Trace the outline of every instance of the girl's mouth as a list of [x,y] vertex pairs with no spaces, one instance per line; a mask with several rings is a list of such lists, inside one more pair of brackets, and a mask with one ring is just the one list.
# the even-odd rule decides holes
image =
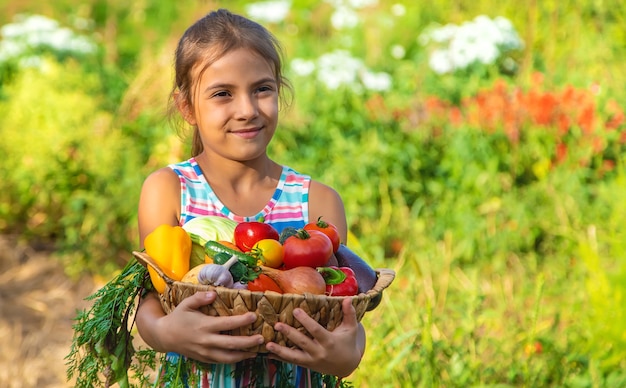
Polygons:
[[250,128],[235,130],[231,130],[230,133],[245,139],[250,139],[255,137],[260,133],[263,128],[264,127],[253,127],[255,128]]

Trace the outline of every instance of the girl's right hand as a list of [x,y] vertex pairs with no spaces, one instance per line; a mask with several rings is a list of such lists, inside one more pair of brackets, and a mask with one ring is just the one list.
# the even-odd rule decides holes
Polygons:
[[209,316],[198,310],[203,306],[210,304],[216,299],[216,292],[199,292],[184,299],[172,312],[157,319],[154,326],[153,338],[159,338],[159,347],[178,353],[198,361],[209,363],[233,363],[255,357],[256,353],[243,350],[257,346],[264,342],[263,336],[259,334],[250,336],[234,336],[220,333],[253,323],[256,319],[256,314],[249,312],[245,314],[227,317],[217,317]]

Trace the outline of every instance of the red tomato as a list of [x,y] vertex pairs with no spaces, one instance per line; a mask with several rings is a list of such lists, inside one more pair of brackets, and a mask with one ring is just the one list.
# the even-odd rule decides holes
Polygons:
[[279,240],[279,234],[275,228],[268,224],[256,221],[244,222],[240,223],[235,227],[234,234],[234,242],[242,251],[246,252],[250,251],[257,242],[264,239],[270,239]]
[[320,231],[328,236],[332,243],[333,247],[333,253],[337,251],[341,242],[339,233],[337,229],[334,225],[322,220],[322,217],[319,217],[317,221],[313,223],[309,223],[303,227],[306,230],[316,230]]
[[257,278],[252,281],[248,282],[248,290],[253,291],[259,291],[263,292],[267,290],[274,291],[283,294],[283,290],[279,287],[277,283],[266,274],[260,274]]
[[257,242],[251,250],[252,254],[256,257],[259,262],[256,264],[274,268],[278,268],[282,266],[284,257],[284,247],[279,241],[272,239],[264,239]]
[[284,241],[284,256],[283,263],[286,269],[290,269],[300,266],[312,267],[313,268],[324,266],[326,264],[333,253],[333,248],[331,240],[322,232],[315,230],[309,230],[299,229],[295,235],[291,236]]

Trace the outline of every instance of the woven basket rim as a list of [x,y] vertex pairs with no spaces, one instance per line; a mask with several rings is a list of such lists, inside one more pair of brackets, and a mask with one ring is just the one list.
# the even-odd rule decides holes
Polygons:
[[[308,294],[293,294],[285,293],[281,294],[273,291],[252,291],[244,289],[236,289],[184,282],[174,280],[165,274],[152,258],[144,252],[134,251],[131,253],[142,265],[151,267],[162,277],[169,287],[186,288],[194,289],[198,291],[203,291],[214,290],[226,294],[247,294],[245,293],[270,295],[274,294],[278,297],[285,295],[292,297],[301,297],[309,299],[319,297],[326,299],[330,299],[343,300],[346,296],[335,296]],[[391,284],[395,277],[395,271],[388,268],[377,268],[373,270],[377,273],[378,278],[373,288],[365,292],[350,297],[353,298],[371,298],[379,294]]]

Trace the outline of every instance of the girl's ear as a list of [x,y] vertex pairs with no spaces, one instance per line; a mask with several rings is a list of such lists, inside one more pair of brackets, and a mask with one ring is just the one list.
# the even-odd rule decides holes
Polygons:
[[175,91],[173,95],[174,100],[177,108],[186,122],[194,127],[197,123],[194,112],[193,106],[189,104],[187,100],[183,98],[179,91]]

